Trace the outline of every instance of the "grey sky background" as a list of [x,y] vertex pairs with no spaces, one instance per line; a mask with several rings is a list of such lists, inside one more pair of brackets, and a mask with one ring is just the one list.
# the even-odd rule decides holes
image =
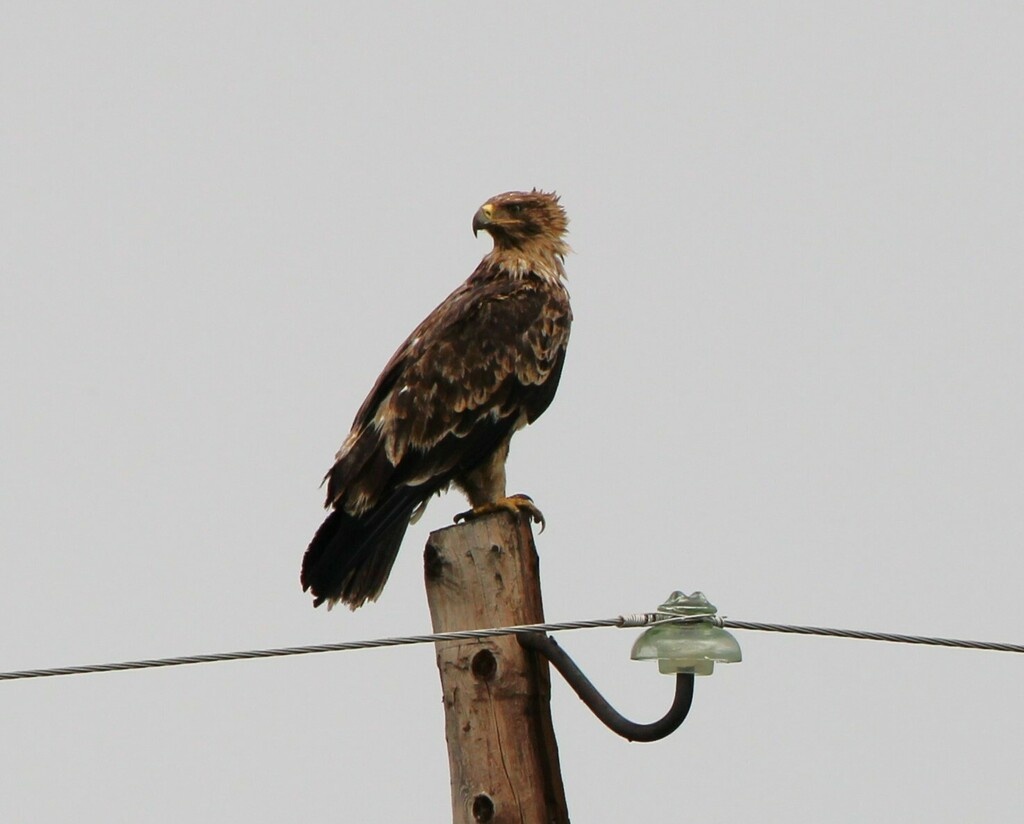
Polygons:
[[[534,186],[559,190],[572,220],[568,266],[576,320],[561,391],[547,414],[513,442],[509,489],[533,494],[550,522],[539,542],[548,619],[595,618],[654,608],[674,589],[702,589],[729,617],[1016,641],[1024,639],[1024,437],[1022,222],[1024,215],[1024,13],[1018,3],[337,4],[4,3],[0,28],[0,361],[2,670],[420,633],[430,630],[420,571],[425,536],[465,506],[456,493],[434,502],[410,533],[382,600],[358,612],[313,610],[297,584],[300,556],[321,518],[319,481],[379,369],[410,329],[471,271],[490,243],[469,233],[473,211],[495,192]],[[0,818],[4,821],[450,821],[442,707],[431,647],[0,684]],[[552,706],[573,821],[791,822],[1009,820],[1024,804],[1020,657],[737,632],[746,660],[699,681],[691,718],[664,743],[630,745],[606,732],[556,676]],[[615,705],[639,721],[658,717],[670,701],[672,681],[627,658],[634,632],[593,630],[559,638]]]

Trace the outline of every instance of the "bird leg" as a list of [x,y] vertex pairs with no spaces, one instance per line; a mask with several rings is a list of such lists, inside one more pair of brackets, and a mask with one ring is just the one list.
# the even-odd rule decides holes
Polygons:
[[506,511],[517,515],[525,511],[533,522],[540,524],[542,533],[546,525],[544,517],[531,498],[523,493],[501,498],[478,505],[467,511],[459,513],[453,518],[456,523],[472,520],[491,513]]

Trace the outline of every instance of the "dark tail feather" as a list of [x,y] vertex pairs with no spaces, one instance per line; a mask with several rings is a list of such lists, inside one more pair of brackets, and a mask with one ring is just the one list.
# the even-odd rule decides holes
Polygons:
[[417,501],[398,500],[356,518],[340,509],[333,510],[318,529],[304,555],[301,574],[302,587],[313,594],[315,607],[327,600],[340,600],[354,610],[369,600],[376,600],[386,583]]

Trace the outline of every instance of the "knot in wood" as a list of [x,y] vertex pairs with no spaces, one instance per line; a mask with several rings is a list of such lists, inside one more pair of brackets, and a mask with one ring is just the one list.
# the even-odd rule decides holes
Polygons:
[[424,553],[424,572],[426,580],[437,580],[441,578],[444,564],[441,550],[434,543],[427,543]]
[[489,680],[493,678],[497,671],[497,659],[491,650],[487,649],[483,649],[476,653],[471,660],[471,670],[478,679],[485,680]]
[[474,817],[474,821],[483,823],[492,821],[494,817],[495,809],[492,799],[486,793],[480,793],[473,798],[472,811]]

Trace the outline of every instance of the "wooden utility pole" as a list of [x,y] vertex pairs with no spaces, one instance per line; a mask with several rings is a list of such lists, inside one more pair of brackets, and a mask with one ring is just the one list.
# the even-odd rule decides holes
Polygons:
[[[547,661],[521,647],[513,636],[436,643],[438,666],[442,684],[450,767],[454,824],[565,824],[569,822],[550,710],[550,682]],[[426,589],[434,631],[441,632],[544,622],[539,579],[539,563],[528,519],[508,513],[499,513],[431,533],[425,553]]]

